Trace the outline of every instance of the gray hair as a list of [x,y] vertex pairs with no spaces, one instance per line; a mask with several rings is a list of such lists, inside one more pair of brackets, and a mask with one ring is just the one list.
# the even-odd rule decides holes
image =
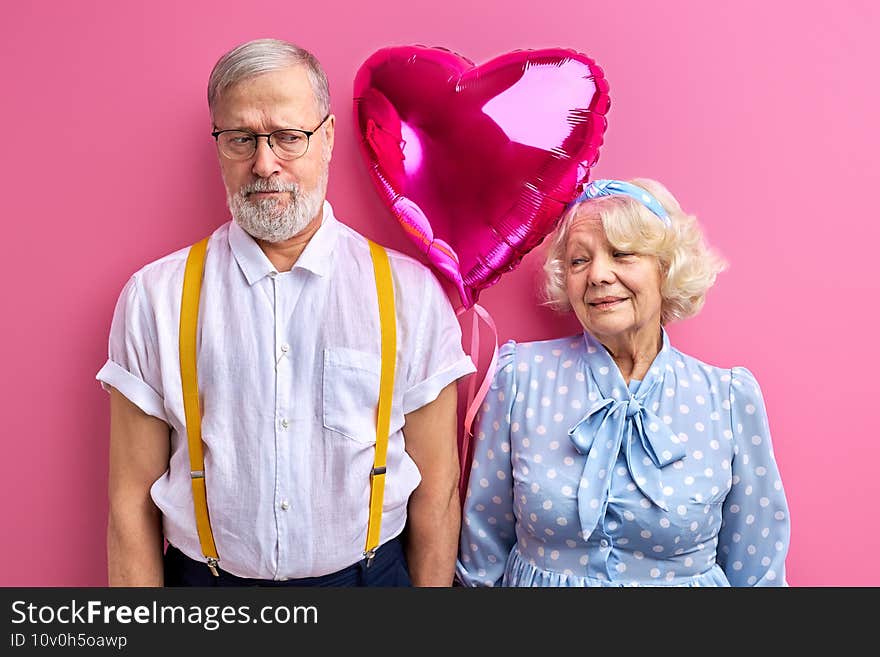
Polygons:
[[216,104],[222,93],[239,82],[267,73],[299,65],[305,66],[307,71],[320,115],[324,116],[330,112],[330,95],[328,82],[324,71],[320,63],[312,53],[292,43],[276,39],[257,39],[239,45],[222,56],[215,65],[210,76],[208,86],[208,103],[212,116]]

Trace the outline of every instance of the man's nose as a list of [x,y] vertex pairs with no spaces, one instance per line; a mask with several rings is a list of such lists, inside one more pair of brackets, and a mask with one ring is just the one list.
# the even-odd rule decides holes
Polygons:
[[261,178],[268,178],[281,171],[280,159],[275,154],[268,144],[268,138],[264,137],[257,137],[256,146],[256,150],[254,155],[252,171],[255,175]]

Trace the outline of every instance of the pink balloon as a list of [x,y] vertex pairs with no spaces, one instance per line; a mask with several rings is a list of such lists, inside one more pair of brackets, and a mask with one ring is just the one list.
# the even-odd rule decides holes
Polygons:
[[354,111],[370,176],[393,215],[430,262],[456,285],[466,309],[476,303],[480,291],[511,269],[553,229],[567,203],[575,198],[597,160],[607,122],[605,116],[609,108],[608,86],[601,69],[587,56],[569,49],[520,50],[507,53],[479,66],[448,49],[419,46],[388,47],[375,52],[361,66],[354,81]]

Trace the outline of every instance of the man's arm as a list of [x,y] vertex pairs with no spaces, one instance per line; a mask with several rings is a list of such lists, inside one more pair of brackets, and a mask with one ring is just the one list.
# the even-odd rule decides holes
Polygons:
[[109,473],[109,510],[107,544],[109,586],[163,586],[163,540],[160,512],[150,498],[150,486],[168,469],[170,454],[169,427],[164,421],[146,414],[115,389],[111,389],[111,413]]
[[461,518],[458,489],[459,467],[456,426],[457,422],[457,388],[454,382],[445,387],[434,401],[406,415],[403,430],[407,452],[416,464],[421,474],[421,482],[409,499],[408,510],[406,552],[411,578],[415,586],[451,586],[453,581]]

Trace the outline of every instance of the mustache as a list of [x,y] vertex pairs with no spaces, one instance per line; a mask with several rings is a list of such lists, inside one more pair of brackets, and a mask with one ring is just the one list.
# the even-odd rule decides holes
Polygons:
[[287,183],[280,181],[275,181],[264,179],[257,179],[257,180],[240,188],[239,193],[242,197],[247,198],[251,193],[268,192],[287,192],[299,195],[299,186],[295,183],[291,182]]

